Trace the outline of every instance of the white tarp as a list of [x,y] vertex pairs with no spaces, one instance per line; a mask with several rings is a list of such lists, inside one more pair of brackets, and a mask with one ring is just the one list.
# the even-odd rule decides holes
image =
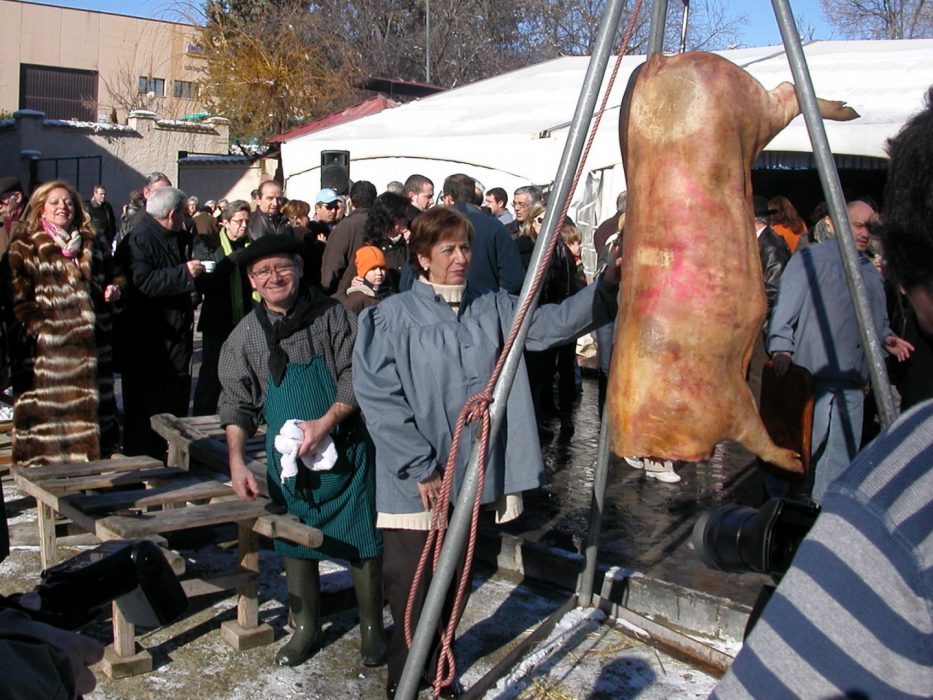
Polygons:
[[[392,180],[404,181],[413,172],[432,178],[438,191],[447,175],[462,171],[480,180],[486,188],[503,187],[509,193],[522,184],[548,185],[555,176],[589,58],[565,57],[487,79],[294,139],[282,144],[282,160],[288,197],[311,201],[320,186],[320,150],[349,150],[351,179],[372,181],[380,192]],[[884,157],[884,143],[913,114],[922,108],[924,95],[933,81],[933,40],[815,42],[804,48],[817,96],[845,100],[860,113],[861,119],[848,123],[824,122],[833,153]],[[570,214],[585,225],[613,214],[616,194],[624,188],[617,129],[618,107],[631,72],[644,61],[644,56],[629,56],[624,59],[581,181],[573,196]],[[782,46],[774,46],[717,52],[744,68],[769,90],[792,75]],[[809,137],[802,117],[796,118],[765,150],[811,152]],[[611,59],[604,86],[613,66]]]

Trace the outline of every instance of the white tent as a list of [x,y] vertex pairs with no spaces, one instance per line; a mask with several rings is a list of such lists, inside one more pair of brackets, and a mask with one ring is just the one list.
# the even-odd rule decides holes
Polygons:
[[[320,185],[320,150],[349,150],[351,179],[372,181],[381,192],[391,180],[403,181],[414,172],[432,178],[438,190],[447,175],[464,171],[488,187],[504,187],[508,193],[525,184],[549,185],[555,176],[589,58],[565,57],[487,79],[353,121],[294,138],[282,144],[282,160],[288,197],[311,200]],[[884,144],[910,116],[922,108],[924,94],[933,81],[933,40],[833,41],[812,43],[804,48],[817,96],[845,100],[860,113],[861,119],[847,123],[825,122],[833,153],[884,157]],[[613,213],[616,194],[625,188],[618,142],[618,108],[630,74],[644,59],[644,55],[625,57],[579,185],[573,196],[570,214],[587,227]],[[792,76],[782,45],[718,52],[741,66],[769,89]],[[803,118],[797,118],[767,146],[769,151],[812,151]]]

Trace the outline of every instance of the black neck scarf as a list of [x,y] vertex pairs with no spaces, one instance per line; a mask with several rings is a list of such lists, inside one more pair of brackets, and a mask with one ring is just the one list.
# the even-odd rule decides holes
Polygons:
[[275,386],[280,386],[285,374],[288,356],[280,344],[282,340],[286,339],[298,332],[306,329],[335,302],[328,297],[308,291],[301,291],[291,311],[283,320],[273,324],[269,317],[269,313],[264,303],[257,308],[257,316],[260,326],[264,332],[269,352],[268,367]]

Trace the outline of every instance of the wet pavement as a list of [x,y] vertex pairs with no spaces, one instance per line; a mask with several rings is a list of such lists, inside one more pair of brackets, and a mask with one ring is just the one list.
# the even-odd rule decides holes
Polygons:
[[[751,606],[767,577],[756,574],[727,574],[706,568],[698,559],[689,541],[695,522],[702,512],[725,504],[761,505],[762,477],[753,456],[736,443],[722,443],[708,463],[678,463],[675,468],[683,480],[673,485],[646,478],[643,471],[631,468],[622,460],[612,455],[599,542],[599,563],[622,567],[687,588],[724,597]],[[502,529],[527,541],[574,552],[579,551],[587,532],[599,434],[596,378],[584,376],[582,394],[574,409],[574,435],[562,438],[556,416],[547,422],[552,434],[541,439],[547,480],[543,489],[525,494],[525,511],[519,519]]]

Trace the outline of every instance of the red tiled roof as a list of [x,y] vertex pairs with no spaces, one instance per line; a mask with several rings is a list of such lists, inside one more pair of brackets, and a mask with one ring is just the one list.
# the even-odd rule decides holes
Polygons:
[[266,140],[270,143],[283,143],[298,137],[340,124],[348,122],[398,106],[399,103],[379,95],[326,116],[281,134],[271,136]]

